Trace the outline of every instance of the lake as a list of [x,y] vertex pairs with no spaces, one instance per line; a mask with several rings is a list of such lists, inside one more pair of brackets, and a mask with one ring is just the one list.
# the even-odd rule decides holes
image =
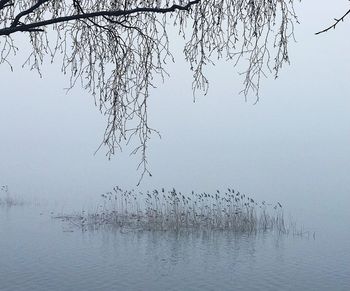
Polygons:
[[45,206],[22,205],[8,208],[0,206],[0,290],[173,290],[350,290],[350,245],[349,216],[345,210],[332,221],[331,216],[315,217],[319,227],[310,218],[310,223],[316,232],[315,238],[311,236],[280,235],[272,233],[252,235],[236,234],[222,231],[177,233],[167,232],[104,230],[82,232],[81,230],[52,217],[59,207]]
[[[0,207],[0,291],[131,290],[149,291],[168,290],[315,290],[350,291],[350,85],[350,44],[349,27],[345,22],[323,35],[315,36],[316,32],[332,24],[334,17],[341,17],[349,8],[349,1],[303,1],[296,9],[301,24],[295,27],[296,42],[290,41],[289,55],[291,66],[284,66],[277,80],[262,78],[258,104],[254,92],[246,97],[238,93],[244,88],[246,60],[236,68],[225,58],[220,62],[212,55],[215,65],[206,65],[205,76],[210,82],[209,93],[192,95],[193,72],[183,53],[185,42],[177,38],[178,30],[170,33],[170,47],[176,63],[169,61],[166,68],[171,77],[162,82],[155,75],[147,104],[147,124],[161,133],[161,140],[155,133],[147,143],[147,160],[153,178],[146,174],[139,187],[140,191],[162,187],[175,187],[188,193],[192,190],[216,192],[217,187],[237,187],[258,201],[281,202],[286,215],[311,234],[302,236],[266,234],[242,235],[220,231],[186,233],[112,230],[82,231],[51,216],[97,208],[101,195],[117,184],[125,188],[136,187],[143,169],[136,170],[142,158],[142,152],[129,156],[139,144],[138,136],[110,160],[106,156],[107,146],[94,153],[102,142],[107,122],[106,117],[94,106],[96,99],[77,82],[77,86],[66,94],[70,81],[69,75],[61,74],[62,64],[59,56],[51,65],[49,53],[41,70],[42,78],[24,65],[29,55],[27,37],[24,33],[13,39],[18,50],[10,59],[11,68],[4,62],[0,67],[1,78],[0,117],[0,198],[3,185],[8,185],[9,191],[30,203],[20,206]],[[139,123],[137,118],[129,122],[131,129]],[[180,2],[186,1],[145,1],[145,3]],[[274,54],[274,42],[271,38],[269,47]],[[273,63],[274,55],[265,53],[265,60],[270,57]],[[275,5],[288,1],[269,1]],[[268,1],[252,1],[262,5]],[[264,65],[263,70],[268,74],[269,68]]]

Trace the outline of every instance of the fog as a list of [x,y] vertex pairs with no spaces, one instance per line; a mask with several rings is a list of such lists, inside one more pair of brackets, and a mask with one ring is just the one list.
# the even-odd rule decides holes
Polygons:
[[[206,97],[199,94],[194,103],[191,88],[192,77],[187,65],[183,60],[180,47],[174,45],[176,62],[167,66],[171,77],[151,92],[149,115],[151,125],[161,132],[162,138],[154,136],[149,145],[148,159],[152,177],[144,176],[139,189],[151,189],[155,187],[177,188],[183,190],[209,191],[231,187],[250,194],[260,200],[277,200],[286,205],[292,205],[295,213],[331,214],[342,219],[345,213],[339,215],[338,206],[349,204],[350,142],[350,104],[349,95],[350,58],[349,19],[327,33],[317,36],[313,34],[331,24],[334,18],[342,15],[348,5],[348,1],[304,1],[296,6],[301,24],[296,27],[296,43],[290,43],[291,64],[284,67],[277,80],[270,76],[262,81],[259,102],[255,105],[255,96],[248,96],[247,102],[239,92],[243,86],[240,68],[233,68],[231,63],[220,62],[207,68],[211,87]],[[67,94],[64,89],[68,84],[68,77],[60,74],[60,64],[46,64],[42,69],[42,79],[36,72],[21,68],[26,48],[17,43],[20,53],[13,60],[14,72],[5,64],[1,64],[0,131],[0,185],[7,184],[11,192],[24,197],[37,197],[50,201],[79,202],[81,206],[117,185],[127,188],[135,188],[141,173],[136,170],[140,156],[129,156],[132,148],[126,148],[108,161],[105,147],[94,154],[102,139],[105,123],[104,117],[99,113],[89,92],[76,87]]]

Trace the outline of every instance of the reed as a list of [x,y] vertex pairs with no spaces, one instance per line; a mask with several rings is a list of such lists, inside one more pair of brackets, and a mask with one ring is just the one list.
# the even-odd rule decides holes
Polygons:
[[11,195],[9,189],[7,185],[4,185],[0,186],[0,206],[10,207],[15,206],[23,205],[24,203],[24,201],[15,196]]
[[214,193],[197,193],[193,191],[187,195],[174,189],[167,191],[163,188],[145,192],[135,192],[135,190],[124,190],[117,186],[112,191],[102,194],[103,203],[93,212],[84,212],[73,215],[62,215],[57,217],[80,227],[84,230],[95,230],[105,226],[137,230],[168,231],[193,230],[225,230],[242,233],[250,233],[273,230],[283,233],[287,232],[284,221],[282,204],[271,205],[264,202],[258,203],[252,198],[230,188],[222,192],[218,190]]

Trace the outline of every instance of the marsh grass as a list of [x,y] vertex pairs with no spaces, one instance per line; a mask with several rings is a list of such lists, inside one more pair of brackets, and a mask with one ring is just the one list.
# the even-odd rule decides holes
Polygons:
[[144,192],[136,192],[132,190],[123,190],[117,186],[112,189],[114,190],[101,195],[103,202],[95,211],[78,213],[73,215],[61,215],[56,217],[68,222],[85,230],[95,230],[104,227],[120,228],[129,231],[137,230],[162,231],[192,231],[197,230],[201,231],[222,230],[240,233],[253,233],[274,230],[284,234],[288,231],[285,225],[282,204],[271,205],[265,202],[257,203],[253,198],[229,188],[222,193],[218,190],[214,193],[194,193],[184,194],[173,189],[169,191],[163,189]]
[[20,206],[24,204],[24,201],[16,196],[15,196],[11,194],[7,185],[4,185],[0,186],[0,206],[11,207],[16,206]]

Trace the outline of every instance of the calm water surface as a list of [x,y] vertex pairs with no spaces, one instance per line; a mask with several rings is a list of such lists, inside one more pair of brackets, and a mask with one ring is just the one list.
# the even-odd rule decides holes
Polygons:
[[123,233],[119,231],[104,230],[84,233],[65,224],[58,220],[51,219],[50,210],[41,207],[23,206],[24,207],[0,208],[0,291],[13,290],[350,290],[350,236],[346,229],[348,222],[344,222],[344,228],[331,229],[324,228],[323,233],[316,232],[316,239],[269,234],[252,236],[223,233],[200,233],[182,234],[142,232],[136,233]]

